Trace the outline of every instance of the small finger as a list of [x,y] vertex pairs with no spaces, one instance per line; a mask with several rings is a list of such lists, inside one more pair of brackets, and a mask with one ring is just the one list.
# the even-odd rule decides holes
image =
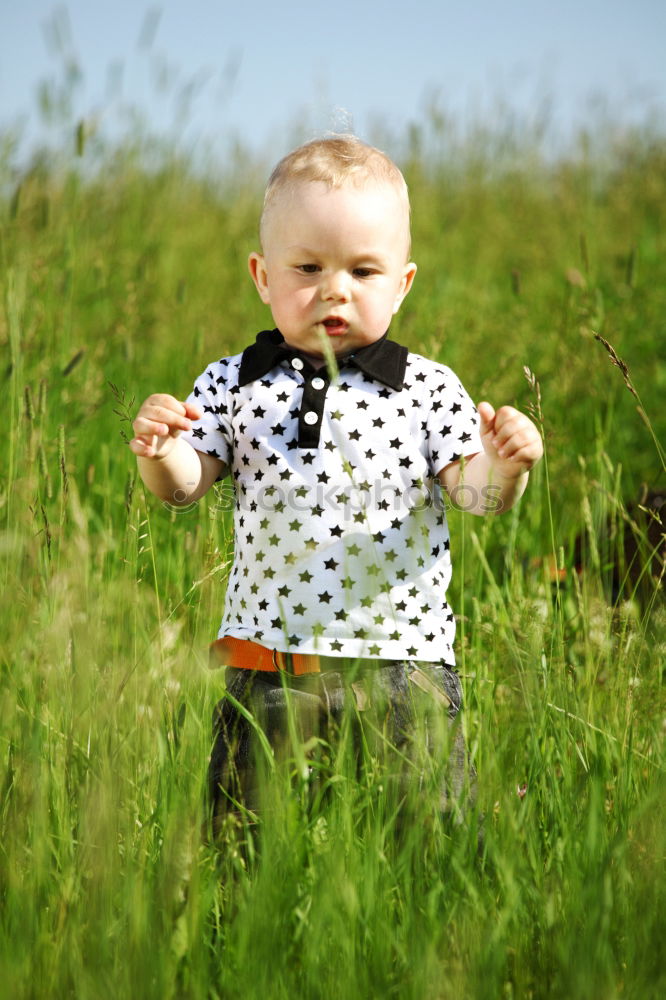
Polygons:
[[130,450],[139,457],[154,457],[154,448],[152,444],[149,444],[144,440],[140,438],[135,438],[129,441]]
[[186,402],[184,405],[185,406],[186,416],[193,420],[200,420],[203,416],[203,408],[195,403]]
[[170,429],[169,425],[143,416],[138,416],[133,423],[133,428],[137,437],[158,436],[166,436],[170,433]]

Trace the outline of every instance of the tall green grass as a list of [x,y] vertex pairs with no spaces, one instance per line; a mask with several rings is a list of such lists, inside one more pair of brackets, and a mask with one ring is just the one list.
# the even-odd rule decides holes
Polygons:
[[[98,170],[35,168],[3,178],[0,337],[5,346],[2,516],[3,613],[0,754],[0,988],[6,997],[317,997],[484,998],[513,997],[657,998],[666,990],[666,920],[664,770],[666,621],[657,558],[651,560],[641,513],[630,507],[644,482],[663,488],[665,260],[666,151],[659,137],[637,137],[594,160],[582,152],[548,165],[528,156],[504,168],[481,146],[459,161],[420,156],[415,146],[404,158],[413,204],[417,282],[396,324],[395,337],[455,368],[474,396],[531,410],[542,425],[547,452],[518,511],[486,522],[453,513],[455,575],[451,597],[459,616],[459,663],[466,691],[465,734],[478,773],[477,804],[459,828],[439,816],[428,789],[399,821],[381,767],[371,758],[359,778],[341,749],[307,750],[315,771],[273,779],[274,804],[257,828],[231,822],[216,846],[206,837],[203,807],[212,708],[223,692],[223,677],[208,670],[206,648],[217,627],[232,545],[228,519],[213,502],[176,514],[145,494],[124,441],[139,400],[155,389],[184,395],[207,360],[238,350],[268,320],[246,276],[245,258],[255,243],[260,188],[253,180],[205,179],[174,158],[146,166],[131,150],[109,153]],[[642,533],[643,579],[614,597],[610,584],[632,524]],[[582,574],[573,569],[576,536],[588,554]],[[624,373],[594,334],[600,334],[627,367]]]

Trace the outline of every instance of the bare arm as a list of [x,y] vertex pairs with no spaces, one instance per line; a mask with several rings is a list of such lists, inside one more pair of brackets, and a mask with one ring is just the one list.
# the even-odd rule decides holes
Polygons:
[[191,429],[191,419],[197,419],[202,415],[199,406],[182,402],[166,394],[156,394],[149,397],[142,405],[133,424],[136,437],[128,444],[136,456],[140,475],[147,488],[158,497],[175,505],[186,505],[198,499],[206,493],[217,479],[225,475],[227,470],[220,460],[196,450],[187,442],[179,439],[180,433]]
[[478,410],[481,421],[481,439],[484,450],[470,457],[465,463],[455,462],[440,471],[438,478],[453,500],[466,511],[477,514],[500,513],[511,508],[524,493],[530,471],[543,455],[543,446],[538,429],[528,417],[512,407],[502,407],[496,412],[488,402],[479,403]]

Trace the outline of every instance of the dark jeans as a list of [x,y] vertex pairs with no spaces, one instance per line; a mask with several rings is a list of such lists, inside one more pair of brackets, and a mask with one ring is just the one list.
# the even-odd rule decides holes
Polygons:
[[464,797],[469,801],[474,773],[468,765],[462,733],[456,721],[462,701],[461,682],[453,669],[444,665],[411,661],[367,663],[346,669],[299,676],[226,667],[227,694],[216,706],[213,719],[213,747],[209,769],[209,791],[215,827],[230,810],[242,805],[253,812],[261,808],[262,772],[269,756],[278,760],[294,759],[294,740],[307,745],[308,754],[317,746],[335,746],[345,725],[349,725],[357,761],[365,754],[386,766],[401,796],[427,788],[429,776],[436,775],[436,795],[440,810],[462,810]]

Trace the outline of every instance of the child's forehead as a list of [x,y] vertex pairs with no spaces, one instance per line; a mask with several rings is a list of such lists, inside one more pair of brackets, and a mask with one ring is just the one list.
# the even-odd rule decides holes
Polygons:
[[[360,183],[355,174],[338,184],[331,184],[324,181],[298,178],[282,185],[271,193],[271,199],[265,204],[261,222],[262,237],[266,235],[273,219],[279,219],[281,224],[289,227],[310,216],[316,216],[319,210],[325,211],[333,207],[342,211],[346,208],[359,219],[366,215],[366,208],[371,214],[373,207],[377,216],[403,214],[407,232],[409,228],[409,204],[402,194],[389,180],[368,176]],[[395,212],[388,209],[389,205],[395,206]]]
[[400,193],[390,181],[370,176],[359,177],[356,173],[341,182],[333,184],[320,180],[305,178],[296,178],[286,183],[272,194],[271,203],[288,202],[291,208],[301,203],[334,200],[337,196],[364,199],[391,200],[400,199]]

